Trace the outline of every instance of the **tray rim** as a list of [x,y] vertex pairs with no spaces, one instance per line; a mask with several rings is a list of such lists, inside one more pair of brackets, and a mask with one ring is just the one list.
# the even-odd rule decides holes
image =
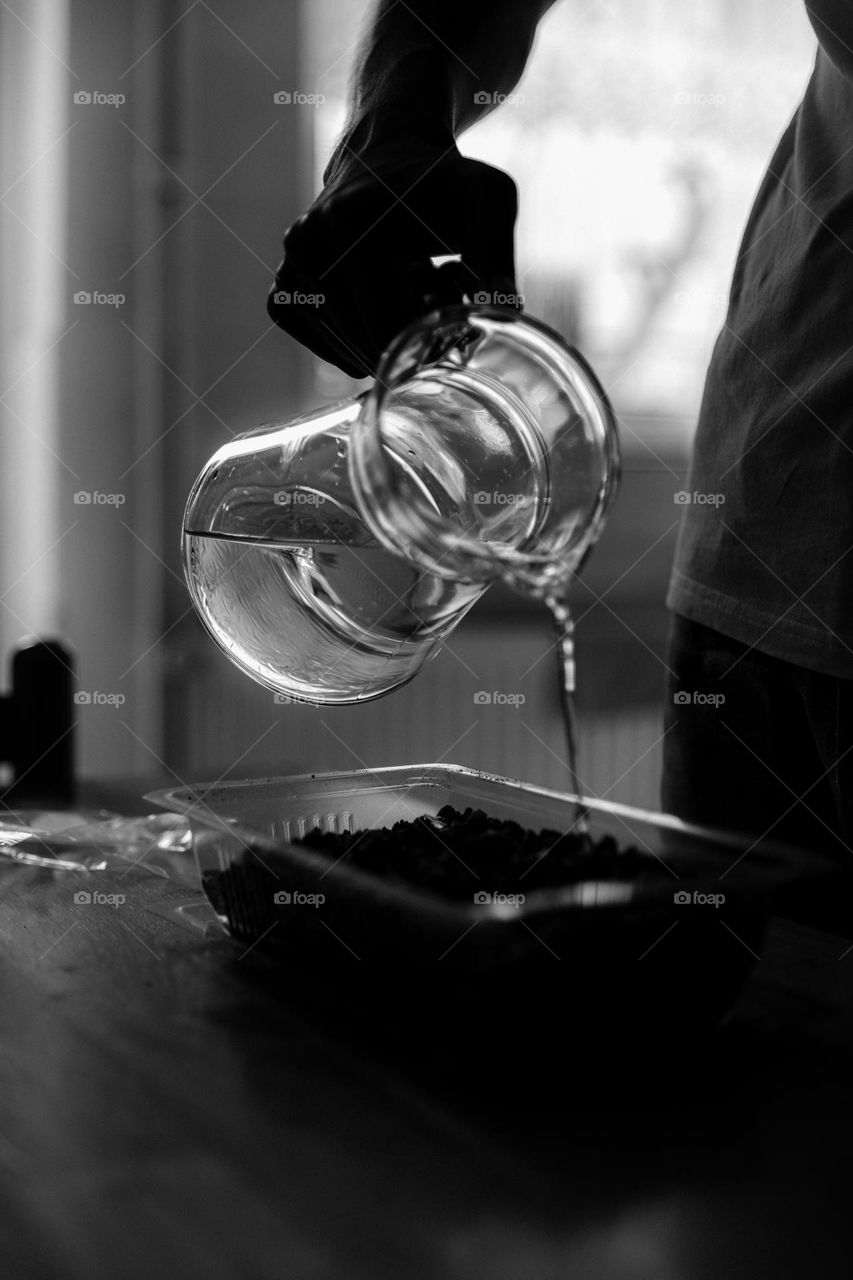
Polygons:
[[[467,766],[441,762],[427,762],[398,765],[365,767],[353,770],[326,771],[196,783],[153,790],[142,797],[174,812],[185,813],[194,805],[188,805],[178,799],[181,794],[193,790],[208,792],[263,788],[275,785],[354,779],[385,775],[406,776],[416,771],[423,773],[445,773],[459,779],[472,780],[513,788],[524,794],[571,805],[582,803],[592,810],[641,821],[702,839],[739,847],[744,843],[744,836],[725,828],[708,827],[687,823],[673,814],[646,810],[612,801],[554,790]],[[777,849],[802,854],[804,850],[780,842],[760,840],[755,842]],[[216,814],[209,814],[212,826],[229,821]],[[429,778],[420,780],[420,784],[431,782]],[[388,786],[383,782],[377,782],[377,787]]]
[[[244,820],[226,817],[203,807],[203,795],[240,789],[250,790],[340,783],[344,792],[347,783],[375,777],[377,791],[411,778],[409,786],[439,786],[448,779],[508,787],[524,795],[570,806],[577,803],[580,797],[461,765],[439,762],[284,775],[174,786],[147,793],[144,798],[172,812],[179,812],[207,829],[226,832],[248,846],[259,844],[268,855],[294,859],[313,872],[330,869],[328,857],[251,827]],[[511,906],[469,903],[398,881],[385,881],[362,868],[346,866],[339,873],[366,891],[394,899],[421,912],[426,910],[470,922],[505,924],[556,911],[582,913],[674,907],[672,890],[663,878],[649,882],[584,880],[555,888],[531,890],[523,904]],[[687,837],[701,846],[742,850],[744,855],[757,849],[776,858],[774,865],[762,867],[766,888],[779,888],[794,881],[817,879],[836,868],[828,855],[783,843],[684,822],[675,816],[583,796],[581,802],[593,812],[642,823]],[[675,875],[674,884],[708,887],[720,881],[701,869],[690,880]],[[746,888],[741,884],[737,895],[755,902],[760,896],[762,874],[757,871]],[[196,799],[189,802],[187,793],[196,793]]]

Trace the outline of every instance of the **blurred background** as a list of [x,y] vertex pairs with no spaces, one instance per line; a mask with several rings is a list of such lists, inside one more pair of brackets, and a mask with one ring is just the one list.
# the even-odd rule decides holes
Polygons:
[[[491,589],[430,666],[409,687],[368,706],[338,709],[280,706],[221,657],[190,610],[180,567],[180,519],[189,488],[208,455],[239,432],[348,396],[364,387],[322,364],[269,324],[264,302],[284,230],[309,204],[344,116],[346,87],[368,0],[6,0],[0,8],[0,417],[0,655],[26,633],[62,635],[75,648],[78,673],[79,768],[83,777],[197,779],[443,760],[477,767],[548,786],[563,786],[562,744],[550,630],[542,610],[498,587]],[[658,804],[667,618],[664,601],[687,462],[707,362],[720,324],[739,237],[764,166],[810,75],[815,43],[802,4],[769,0],[561,0],[544,20],[526,75],[509,101],[462,139],[461,149],[512,172],[522,197],[516,249],[525,308],[559,330],[589,358],[613,400],[621,427],[625,476],[611,521],[577,588],[581,772],[588,793],[652,807]],[[482,690],[524,695],[524,702],[474,703]]]

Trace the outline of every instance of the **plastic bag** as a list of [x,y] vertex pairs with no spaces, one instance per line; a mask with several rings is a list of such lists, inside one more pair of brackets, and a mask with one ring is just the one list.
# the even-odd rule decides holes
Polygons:
[[0,859],[60,871],[102,871],[135,866],[186,885],[197,886],[189,822],[183,815],[160,814],[129,818],[103,811],[87,812],[24,810],[0,817]]

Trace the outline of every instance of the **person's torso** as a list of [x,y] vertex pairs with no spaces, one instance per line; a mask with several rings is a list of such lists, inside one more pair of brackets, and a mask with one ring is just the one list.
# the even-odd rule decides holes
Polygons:
[[[853,84],[821,50],[804,99],[777,148],[750,213],[733,276],[728,313],[710,364],[696,438],[670,601],[676,609],[789,660],[853,677],[853,137]],[[853,64],[853,6],[843,5],[848,21]]]

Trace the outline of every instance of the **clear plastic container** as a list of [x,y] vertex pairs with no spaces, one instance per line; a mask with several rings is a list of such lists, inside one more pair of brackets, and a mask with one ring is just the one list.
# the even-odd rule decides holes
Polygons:
[[[275,953],[302,972],[335,972],[334,985],[354,959],[379,962],[388,976],[415,965],[444,980],[446,997],[503,1000],[529,982],[559,1001],[570,997],[575,1018],[713,1024],[729,1006],[760,952],[765,921],[785,891],[830,872],[830,864],[813,853],[684,824],[679,819],[585,798],[592,836],[611,836],[646,853],[661,874],[598,882],[593,879],[527,894],[520,905],[451,901],[403,883],[393,883],[290,842],[317,826],[327,831],[385,827],[452,805],[459,810],[471,806],[530,827],[567,830],[575,823],[577,798],[457,766],[427,764],[168,789],[148,798],[189,818],[200,875],[233,936],[244,945]],[[551,969],[558,960],[570,967]]]

